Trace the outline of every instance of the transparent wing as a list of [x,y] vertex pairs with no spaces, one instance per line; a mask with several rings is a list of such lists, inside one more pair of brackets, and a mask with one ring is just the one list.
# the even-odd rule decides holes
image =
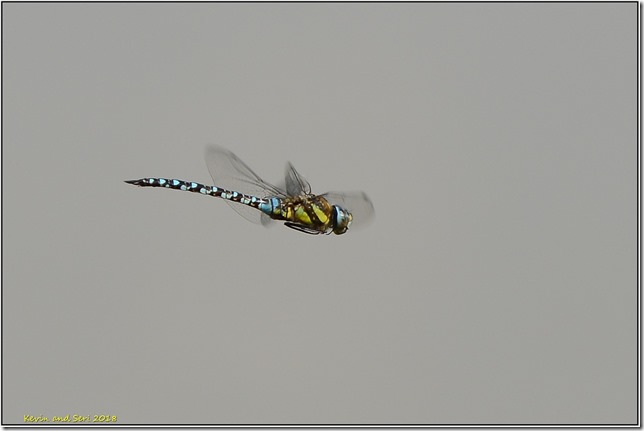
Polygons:
[[347,192],[343,193],[333,192],[329,192],[322,195],[325,198],[333,205],[337,205],[349,211],[353,216],[351,227],[362,226],[372,221],[375,216],[375,211],[372,202],[364,192]]
[[208,169],[215,185],[231,191],[235,191],[258,197],[264,197],[271,196],[284,197],[286,192],[263,180],[255,173],[240,159],[233,153],[223,148],[215,146],[211,146],[206,149],[205,159]]
[[288,195],[295,196],[302,194],[311,194],[311,187],[308,181],[302,176],[298,173],[292,164],[289,161],[286,166],[285,177],[286,191]]
[[[285,196],[286,192],[264,181],[256,174],[240,159],[233,153],[223,148],[215,146],[211,146],[206,149],[205,156],[207,167],[214,182],[214,185],[228,190],[262,198],[270,196],[281,197]],[[230,205],[236,212],[246,219],[254,223],[268,225],[271,219],[260,211],[248,206],[227,200],[226,203]]]
[[268,227],[272,226],[275,224],[275,220],[271,219],[269,216],[264,213],[259,212],[261,211],[256,211],[261,213],[260,220],[260,222],[263,226]]
[[225,201],[228,205],[240,215],[247,220],[253,223],[258,224],[267,225],[267,223],[264,223],[264,216],[270,220],[269,216],[254,208],[238,203],[227,200]]

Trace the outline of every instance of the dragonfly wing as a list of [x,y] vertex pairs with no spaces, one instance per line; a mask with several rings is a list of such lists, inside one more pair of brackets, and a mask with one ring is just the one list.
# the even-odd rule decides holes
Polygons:
[[263,180],[255,173],[240,159],[233,153],[223,148],[215,146],[211,146],[207,148],[205,156],[207,166],[215,185],[226,189],[230,191],[235,191],[249,195],[263,198],[269,196],[284,197],[286,192]]
[[329,192],[322,195],[325,198],[333,205],[337,205],[344,209],[349,211],[353,216],[351,227],[360,226],[369,223],[375,217],[375,211],[372,202],[364,192],[349,192],[343,193],[333,192]]
[[[225,189],[229,191],[234,191],[248,195],[263,198],[269,196],[282,197],[286,195],[284,191],[264,181],[256,174],[240,159],[233,153],[223,148],[215,146],[211,146],[206,149],[205,157],[207,166],[215,186]],[[226,203],[232,207],[236,212],[246,219],[254,223],[266,225],[267,223],[262,216],[264,216],[270,220],[270,218],[258,210],[243,204],[226,200]]]
[[260,213],[261,215],[260,221],[263,226],[268,227],[272,226],[275,222],[274,220],[270,218],[267,214],[263,213]]
[[262,224],[262,215],[265,214],[256,209],[246,205],[227,200],[225,200],[228,205],[240,215],[247,220],[253,223],[258,224]]
[[311,187],[308,181],[302,176],[298,173],[292,164],[289,161],[286,166],[285,174],[285,178],[286,190],[287,194],[291,196],[296,196],[302,194],[311,194]]

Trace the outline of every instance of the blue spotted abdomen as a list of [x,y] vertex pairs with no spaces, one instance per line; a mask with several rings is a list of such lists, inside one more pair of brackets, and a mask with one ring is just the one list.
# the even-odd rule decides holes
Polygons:
[[124,181],[127,183],[143,187],[159,187],[192,192],[217,197],[246,205],[265,211],[271,204],[268,199],[263,199],[234,191],[230,191],[219,187],[205,185],[200,183],[192,182],[176,179],[154,178],[144,178],[144,179]]

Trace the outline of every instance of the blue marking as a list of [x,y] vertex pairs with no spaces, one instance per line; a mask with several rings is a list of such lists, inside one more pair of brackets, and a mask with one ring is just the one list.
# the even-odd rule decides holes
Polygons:
[[200,191],[201,192],[199,193],[206,194],[206,190],[205,188],[201,188]]
[[192,189],[193,187],[193,189],[198,187],[197,183],[191,182],[190,185]]
[[273,210],[274,211],[278,208],[280,204],[280,200],[277,198],[273,198],[275,197],[271,198],[271,199]]
[[159,184],[161,185],[165,185],[167,181],[165,179],[161,178],[159,180]]
[[258,209],[268,215],[271,215],[273,211],[272,200],[268,201],[260,201],[259,206],[258,204]]
[[235,198],[238,196],[238,192],[233,191],[235,192],[232,193],[232,197]]
[[257,200],[258,199],[254,196],[251,197],[251,202],[255,203]]
[[175,186],[177,186],[181,183],[177,180],[173,179],[172,181],[172,185]]
[[155,179],[153,178],[149,178],[148,181],[149,184],[154,184]]

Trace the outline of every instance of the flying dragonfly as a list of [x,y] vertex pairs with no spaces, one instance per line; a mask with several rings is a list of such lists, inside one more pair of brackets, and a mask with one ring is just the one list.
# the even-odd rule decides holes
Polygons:
[[200,183],[176,179],[156,178],[151,177],[135,180],[127,180],[126,183],[142,187],[159,187],[192,192],[224,199],[236,212],[251,222],[267,226],[274,221],[283,221],[284,225],[297,231],[309,234],[344,234],[350,227],[367,222],[374,216],[374,209],[370,200],[364,192],[356,192],[340,193],[330,192],[318,195],[312,194],[309,182],[295,169],[291,163],[287,163],[283,186],[277,187],[263,180],[232,152],[220,147],[209,147],[206,151],[206,164],[215,185],[205,185]]

